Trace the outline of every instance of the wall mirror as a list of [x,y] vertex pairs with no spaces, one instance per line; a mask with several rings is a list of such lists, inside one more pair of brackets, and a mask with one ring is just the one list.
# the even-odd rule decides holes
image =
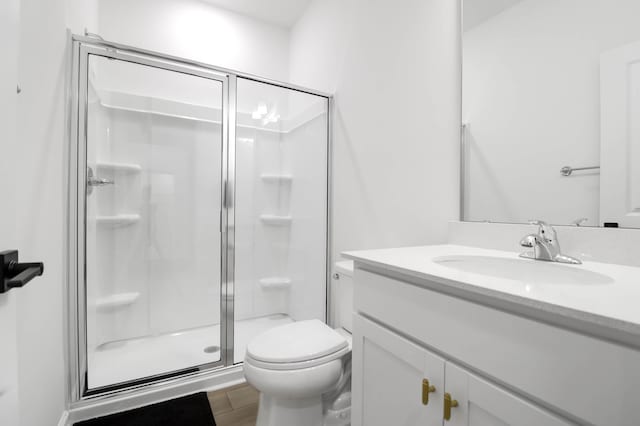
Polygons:
[[462,220],[520,223],[536,218],[558,225],[598,226],[640,228],[640,24],[640,0],[463,0],[463,54],[462,161]]

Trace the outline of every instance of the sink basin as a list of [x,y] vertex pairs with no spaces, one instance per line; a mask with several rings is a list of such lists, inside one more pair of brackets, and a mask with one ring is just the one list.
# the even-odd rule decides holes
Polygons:
[[467,255],[438,256],[433,261],[437,264],[466,273],[478,274],[491,277],[514,280],[524,283],[531,284],[556,285],[603,285],[613,283],[613,279],[605,275],[585,269],[579,265],[566,265],[558,263],[514,258]]

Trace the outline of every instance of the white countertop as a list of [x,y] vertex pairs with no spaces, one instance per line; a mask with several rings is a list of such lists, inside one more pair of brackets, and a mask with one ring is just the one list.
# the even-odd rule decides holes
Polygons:
[[[391,275],[402,275],[423,280],[430,288],[459,295],[483,303],[495,299],[501,306],[517,312],[526,307],[524,314],[538,313],[537,318],[602,338],[640,347],[640,268],[615,264],[586,261],[581,265],[561,265],[565,268],[576,268],[578,274],[589,271],[599,274],[603,279],[587,284],[549,283],[530,275],[513,279],[502,276],[468,272],[455,269],[433,261],[444,256],[484,256],[513,259],[520,259],[517,252],[494,250],[454,245],[427,246],[346,252],[342,255],[356,262],[356,267],[363,265],[385,270]],[[521,259],[522,262],[537,262],[552,265],[548,262]]]

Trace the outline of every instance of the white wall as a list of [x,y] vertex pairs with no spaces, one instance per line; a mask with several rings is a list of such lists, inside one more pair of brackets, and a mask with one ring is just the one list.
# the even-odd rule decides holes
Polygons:
[[65,10],[66,14],[67,28],[75,34],[82,35],[84,34],[85,29],[92,33],[98,33],[99,0],[64,0],[66,6]]
[[[15,159],[19,156],[20,149],[16,134],[17,102],[16,86],[18,69],[19,0],[0,1],[0,46],[3,52],[3,64],[0,68],[0,127],[3,137],[0,147],[1,151],[0,162],[0,192],[2,196],[2,208],[0,212],[0,251],[17,247],[18,239],[14,226],[16,221],[15,196],[18,189],[9,174],[5,175],[4,171],[10,172],[14,170]],[[0,425],[15,425],[19,423],[19,396],[17,367],[18,363],[17,338],[17,303],[15,290],[0,295],[0,340],[2,347],[0,354]]]
[[571,177],[561,177],[559,169],[567,165],[575,167],[599,165],[599,130],[600,112],[599,57],[603,51],[640,39],[640,28],[636,19],[640,14],[640,2],[632,0],[526,0],[464,33],[464,104],[463,121],[468,122],[469,164],[468,219],[519,222],[534,218],[541,218],[553,223],[566,224],[580,217],[589,217],[588,225],[597,225],[599,214],[599,177],[597,173],[580,172]]
[[99,15],[99,33],[104,39],[129,45],[232,69],[280,80],[288,80],[288,32],[285,28],[263,22],[216,7],[203,1],[194,0],[100,0]]
[[2,143],[14,144],[15,154],[9,167],[2,170],[2,178],[19,183],[12,206],[15,210],[15,247],[20,250],[20,258],[24,261],[44,261],[45,273],[24,288],[14,291],[17,307],[17,337],[20,426],[55,425],[65,408],[65,374],[63,326],[63,259],[64,251],[66,142],[64,138],[65,118],[65,91],[67,58],[65,53],[67,26],[79,32],[86,22],[96,21],[88,14],[94,8],[88,7],[81,13],[67,13],[73,8],[84,7],[89,3],[78,0],[20,0],[20,34],[18,68],[18,80],[23,91],[18,97],[17,140]]
[[315,0],[292,31],[290,80],[295,83],[335,93],[333,192],[333,257],[346,250],[437,243],[446,240],[447,221],[458,217],[459,64],[457,52],[459,33],[457,2],[446,0],[405,0],[401,5],[391,0]]
[[18,137],[20,145],[20,160],[15,180],[21,182],[15,205],[20,207],[20,219],[15,223],[20,242],[18,246],[22,261],[44,261],[45,274],[17,292],[18,302],[18,337],[20,408],[20,425],[34,425],[55,424],[64,408],[65,398],[63,353],[64,349],[62,306],[64,197],[63,186],[65,145],[63,140],[65,117],[64,87],[65,81],[65,7],[62,1],[45,2],[33,0],[22,0],[21,5],[21,35],[19,65],[19,78],[22,90],[18,100]]

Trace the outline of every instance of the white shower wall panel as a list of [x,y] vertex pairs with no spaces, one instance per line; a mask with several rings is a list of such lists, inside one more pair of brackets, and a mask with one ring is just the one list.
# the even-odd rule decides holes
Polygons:
[[260,279],[279,275],[283,269],[288,242],[288,231],[281,226],[267,226],[261,219],[261,215],[288,215],[288,204],[277,188],[269,188],[262,178],[263,173],[282,173],[281,143],[281,134],[277,132],[247,127],[237,127],[236,174],[236,196],[235,200],[236,230],[235,309],[235,319],[240,320],[287,312],[288,293],[266,289],[260,285]]
[[163,118],[153,126],[152,163],[150,170],[150,206],[149,219],[151,243],[148,251],[150,306],[150,323],[152,332],[163,333],[219,323],[220,311],[220,246],[219,209],[221,197],[219,167],[221,161],[220,126],[216,124],[193,122],[172,118]]
[[[255,173],[236,173],[235,183],[236,188],[235,209],[235,254],[236,264],[242,261],[242,267],[236,267],[234,277],[234,314],[237,319],[245,319],[253,316],[253,286],[255,279],[255,260],[253,255],[254,225],[255,210],[254,196],[256,184]],[[254,170],[254,138],[241,137],[239,130],[236,142],[236,159],[244,163],[245,170]],[[244,198],[241,194],[247,194]]]
[[327,176],[327,99],[295,92],[248,84],[239,87],[239,95],[246,94],[239,105],[259,105],[261,99],[266,99],[269,111],[277,109],[280,119],[266,128],[262,121],[254,119],[251,127],[250,109],[241,110],[236,147],[236,229],[235,320],[285,313],[295,320],[325,318],[326,300]]
[[141,220],[129,226],[117,228],[98,226],[97,268],[100,280],[95,297],[99,299],[115,294],[140,293],[133,305],[96,313],[100,338],[95,344],[147,335],[172,332],[218,323],[220,286],[219,269],[220,258],[219,209],[221,195],[219,169],[221,159],[220,126],[213,123],[113,109],[108,111],[109,120],[104,129],[98,161],[139,165],[142,171],[137,174],[113,173],[102,176],[116,181],[115,186],[96,189],[99,215],[138,214]]
[[283,168],[289,171],[293,177],[290,187],[291,214],[294,219],[291,224],[288,244],[289,248],[288,255],[285,259],[285,267],[291,279],[288,313],[291,318],[297,321],[318,318],[325,319],[326,279],[327,173],[327,142],[326,138],[327,124],[326,99],[318,98],[298,115],[299,120],[286,134],[283,145]]

